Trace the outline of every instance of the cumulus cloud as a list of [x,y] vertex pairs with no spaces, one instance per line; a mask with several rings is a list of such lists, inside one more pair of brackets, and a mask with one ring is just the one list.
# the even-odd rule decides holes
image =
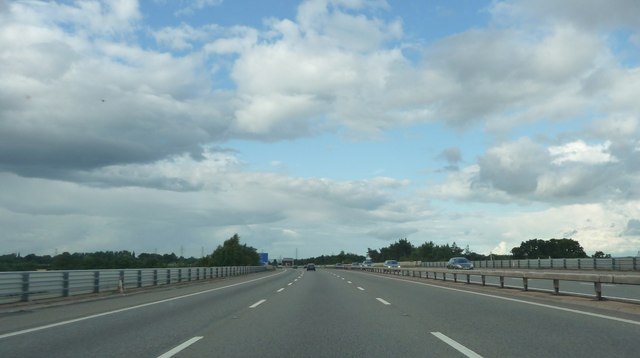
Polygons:
[[449,164],[444,169],[450,171],[455,171],[459,169],[458,165],[462,158],[460,149],[456,147],[453,147],[443,150],[438,157],[444,160]]
[[516,195],[531,193],[535,191],[539,175],[545,171],[549,162],[549,156],[543,146],[535,143],[528,138],[522,138],[516,142],[508,143],[495,147],[489,149],[483,157],[479,159],[480,170],[479,175],[480,180],[488,182],[495,188]]
[[627,223],[626,228],[624,232],[624,235],[635,236],[640,236],[640,220],[636,219],[630,219]]
[[596,0],[583,1],[579,0],[571,0],[558,3],[551,0],[525,0],[523,1],[498,1],[493,4],[490,10],[496,18],[514,21],[537,21],[541,20],[575,24],[586,30],[616,30],[622,28],[640,28],[640,20],[634,14],[640,11],[640,6],[636,1],[630,0],[617,1],[614,7]]
[[[312,233],[318,249],[324,240],[334,245],[371,238],[381,243],[408,236],[422,242],[425,236],[463,242],[472,235],[483,251],[505,252],[545,224],[538,237],[551,237],[573,232],[591,248],[607,250],[607,240],[616,237],[615,245],[630,251],[636,242],[623,240],[635,235],[640,182],[639,100],[640,70],[620,55],[609,34],[621,29],[632,34],[615,36],[624,45],[637,43],[637,1],[603,5],[598,2],[496,1],[489,6],[490,23],[424,43],[408,36],[402,19],[387,16],[393,5],[385,1],[303,0],[292,18],[265,18],[262,26],[181,23],[196,11],[223,5],[220,0],[179,2],[179,23],[156,28],[147,23],[137,1],[124,1],[0,2],[0,184],[0,223],[13,244],[45,240],[62,249],[65,236],[81,238],[65,250],[92,249],[102,241],[106,250],[142,236],[175,237],[186,235],[202,246],[211,235],[231,236],[234,229],[271,239],[275,248],[301,244]],[[250,169],[233,150],[223,148],[229,140],[283,141],[329,133],[361,138],[380,136],[386,130],[435,123],[460,131],[476,130],[487,140],[472,151],[462,143],[438,143],[430,159],[445,160],[447,171],[434,171],[445,179],[415,182],[398,176],[356,180],[299,177]],[[532,209],[510,216],[495,210],[500,220],[474,213],[433,206],[432,200],[459,202],[466,206],[515,204]],[[534,125],[548,126],[550,133],[521,134]],[[406,57],[407,47],[420,56]],[[576,223],[576,217],[588,217],[591,221]],[[150,238],[139,246],[155,245]]]

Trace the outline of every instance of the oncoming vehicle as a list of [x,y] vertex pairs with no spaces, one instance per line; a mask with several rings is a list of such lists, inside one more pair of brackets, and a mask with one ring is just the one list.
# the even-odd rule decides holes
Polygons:
[[316,271],[315,264],[311,263],[309,264],[307,264],[306,270],[309,271],[311,270]]
[[475,267],[473,265],[467,258],[463,257],[455,257],[450,259],[447,263],[447,268],[452,269],[462,269],[467,270],[472,269]]
[[384,267],[387,268],[400,268],[400,264],[396,261],[398,260],[386,260],[384,263]]
[[361,267],[362,269],[369,268],[373,267],[373,261],[371,260],[366,260],[362,262]]

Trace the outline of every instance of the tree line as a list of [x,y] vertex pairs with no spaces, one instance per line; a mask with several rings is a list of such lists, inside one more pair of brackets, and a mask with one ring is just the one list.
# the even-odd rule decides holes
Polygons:
[[213,253],[202,258],[188,257],[179,257],[174,253],[168,254],[142,253],[137,256],[134,252],[124,251],[101,251],[90,253],[73,253],[65,252],[54,256],[48,255],[40,256],[33,254],[26,255],[14,254],[0,255],[0,271],[67,270],[96,269],[125,269],[148,268],[228,266],[254,266],[259,265],[259,256],[256,249],[240,243],[240,237],[236,234],[218,247]]
[[161,255],[152,253],[142,253],[136,256],[135,252],[123,251],[100,251],[91,253],[74,253],[64,252],[58,255],[53,256],[49,255],[40,256],[32,254],[24,256],[17,254],[0,255],[0,271],[19,271],[52,270],[95,269],[151,268],[186,267],[197,265],[198,259],[192,257],[190,258],[178,257],[174,253]]
[[[501,260],[515,259],[562,258],[584,258],[589,257],[578,241],[566,238],[560,239],[553,238],[548,240],[534,239],[523,242],[517,247],[511,248],[511,254],[503,255],[489,254],[491,255],[480,254],[470,250],[468,244],[464,249],[455,243],[438,245],[431,241],[415,246],[404,237],[386,247],[378,249],[367,248],[367,256],[375,262],[382,262],[387,260],[435,262],[446,261],[453,257],[465,257],[473,261],[479,261],[492,259]],[[365,256],[342,252],[338,255],[324,256],[300,260],[300,263],[314,262],[322,265],[327,264],[361,262],[365,259]],[[610,258],[611,254],[605,254],[600,250],[590,257],[601,258]]]
[[[189,258],[179,257],[174,254],[166,254],[142,253],[138,255],[128,251],[102,251],[91,253],[64,253],[53,256],[48,255],[40,256],[32,254],[24,256],[17,254],[0,255],[0,271],[28,271],[48,269],[53,270],[151,268],[181,267],[242,266],[256,266],[260,264],[259,255],[256,249],[241,243],[239,235],[235,234],[216,248],[211,254],[201,258]],[[445,261],[452,257],[464,256],[473,261],[493,259],[582,258],[588,257],[579,242],[572,239],[534,239],[523,242],[517,247],[511,248],[511,255],[484,255],[471,251],[468,246],[463,249],[455,243],[439,245],[429,241],[415,247],[404,237],[386,247],[378,249],[367,248],[367,254],[375,263],[391,259],[402,261],[424,261],[428,262]],[[298,260],[295,264],[315,263],[319,265],[332,265],[338,263],[363,262],[366,256],[341,251],[339,254],[325,255]],[[598,250],[592,257],[601,258],[612,257]]]

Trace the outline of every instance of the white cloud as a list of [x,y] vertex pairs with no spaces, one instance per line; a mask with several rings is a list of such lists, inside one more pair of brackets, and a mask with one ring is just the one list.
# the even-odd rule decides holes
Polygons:
[[617,159],[609,153],[610,142],[606,142],[598,145],[590,146],[583,141],[579,140],[574,142],[568,143],[561,146],[554,146],[547,148],[552,158],[552,163],[556,165],[561,165],[567,162],[574,162],[588,164],[598,164],[616,162]]
[[186,4],[185,6],[176,11],[175,16],[181,16],[190,15],[197,11],[204,9],[208,7],[213,7],[218,6],[223,3],[224,0],[189,0],[185,1],[182,1],[181,4]]
[[[45,245],[73,251],[121,248],[141,237],[137,251],[186,236],[199,248],[239,231],[265,237],[258,243],[266,249],[306,245],[321,254],[326,246],[374,247],[408,235],[411,239],[468,242],[473,250],[503,252],[527,239],[573,233],[588,250],[634,252],[640,181],[639,100],[640,69],[622,60],[619,51],[637,38],[634,33],[613,47],[611,29],[637,29],[636,5],[620,6],[578,2],[493,2],[491,26],[479,26],[431,41],[410,39],[400,18],[385,16],[393,4],[360,0],[328,1],[302,1],[295,18],[266,18],[261,29],[240,25],[197,24],[184,15],[179,23],[152,28],[136,1],[24,2],[5,3],[0,16],[0,184],[0,222],[8,241],[23,251]],[[286,160],[271,161],[274,172],[249,171],[233,152],[218,149],[230,139],[246,138],[268,142],[328,133],[350,137],[386,134],[385,130],[419,124],[477,131],[482,138],[471,146],[448,138],[426,138],[430,159],[440,153],[454,171],[444,172],[428,167],[417,181],[412,174],[354,180],[290,176]],[[180,16],[222,4],[217,1],[180,2]],[[410,47],[422,56],[409,59],[402,50]],[[158,46],[140,39],[151,37]]]

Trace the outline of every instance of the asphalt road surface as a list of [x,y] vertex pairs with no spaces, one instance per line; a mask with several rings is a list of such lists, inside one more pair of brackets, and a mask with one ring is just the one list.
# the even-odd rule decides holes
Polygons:
[[281,270],[196,284],[131,293],[103,299],[43,306],[27,306],[0,311],[0,357],[352,357],[640,357],[640,311],[638,305],[602,302],[577,298],[558,298],[517,291],[374,274],[353,270],[319,269],[315,272],[298,269]]

